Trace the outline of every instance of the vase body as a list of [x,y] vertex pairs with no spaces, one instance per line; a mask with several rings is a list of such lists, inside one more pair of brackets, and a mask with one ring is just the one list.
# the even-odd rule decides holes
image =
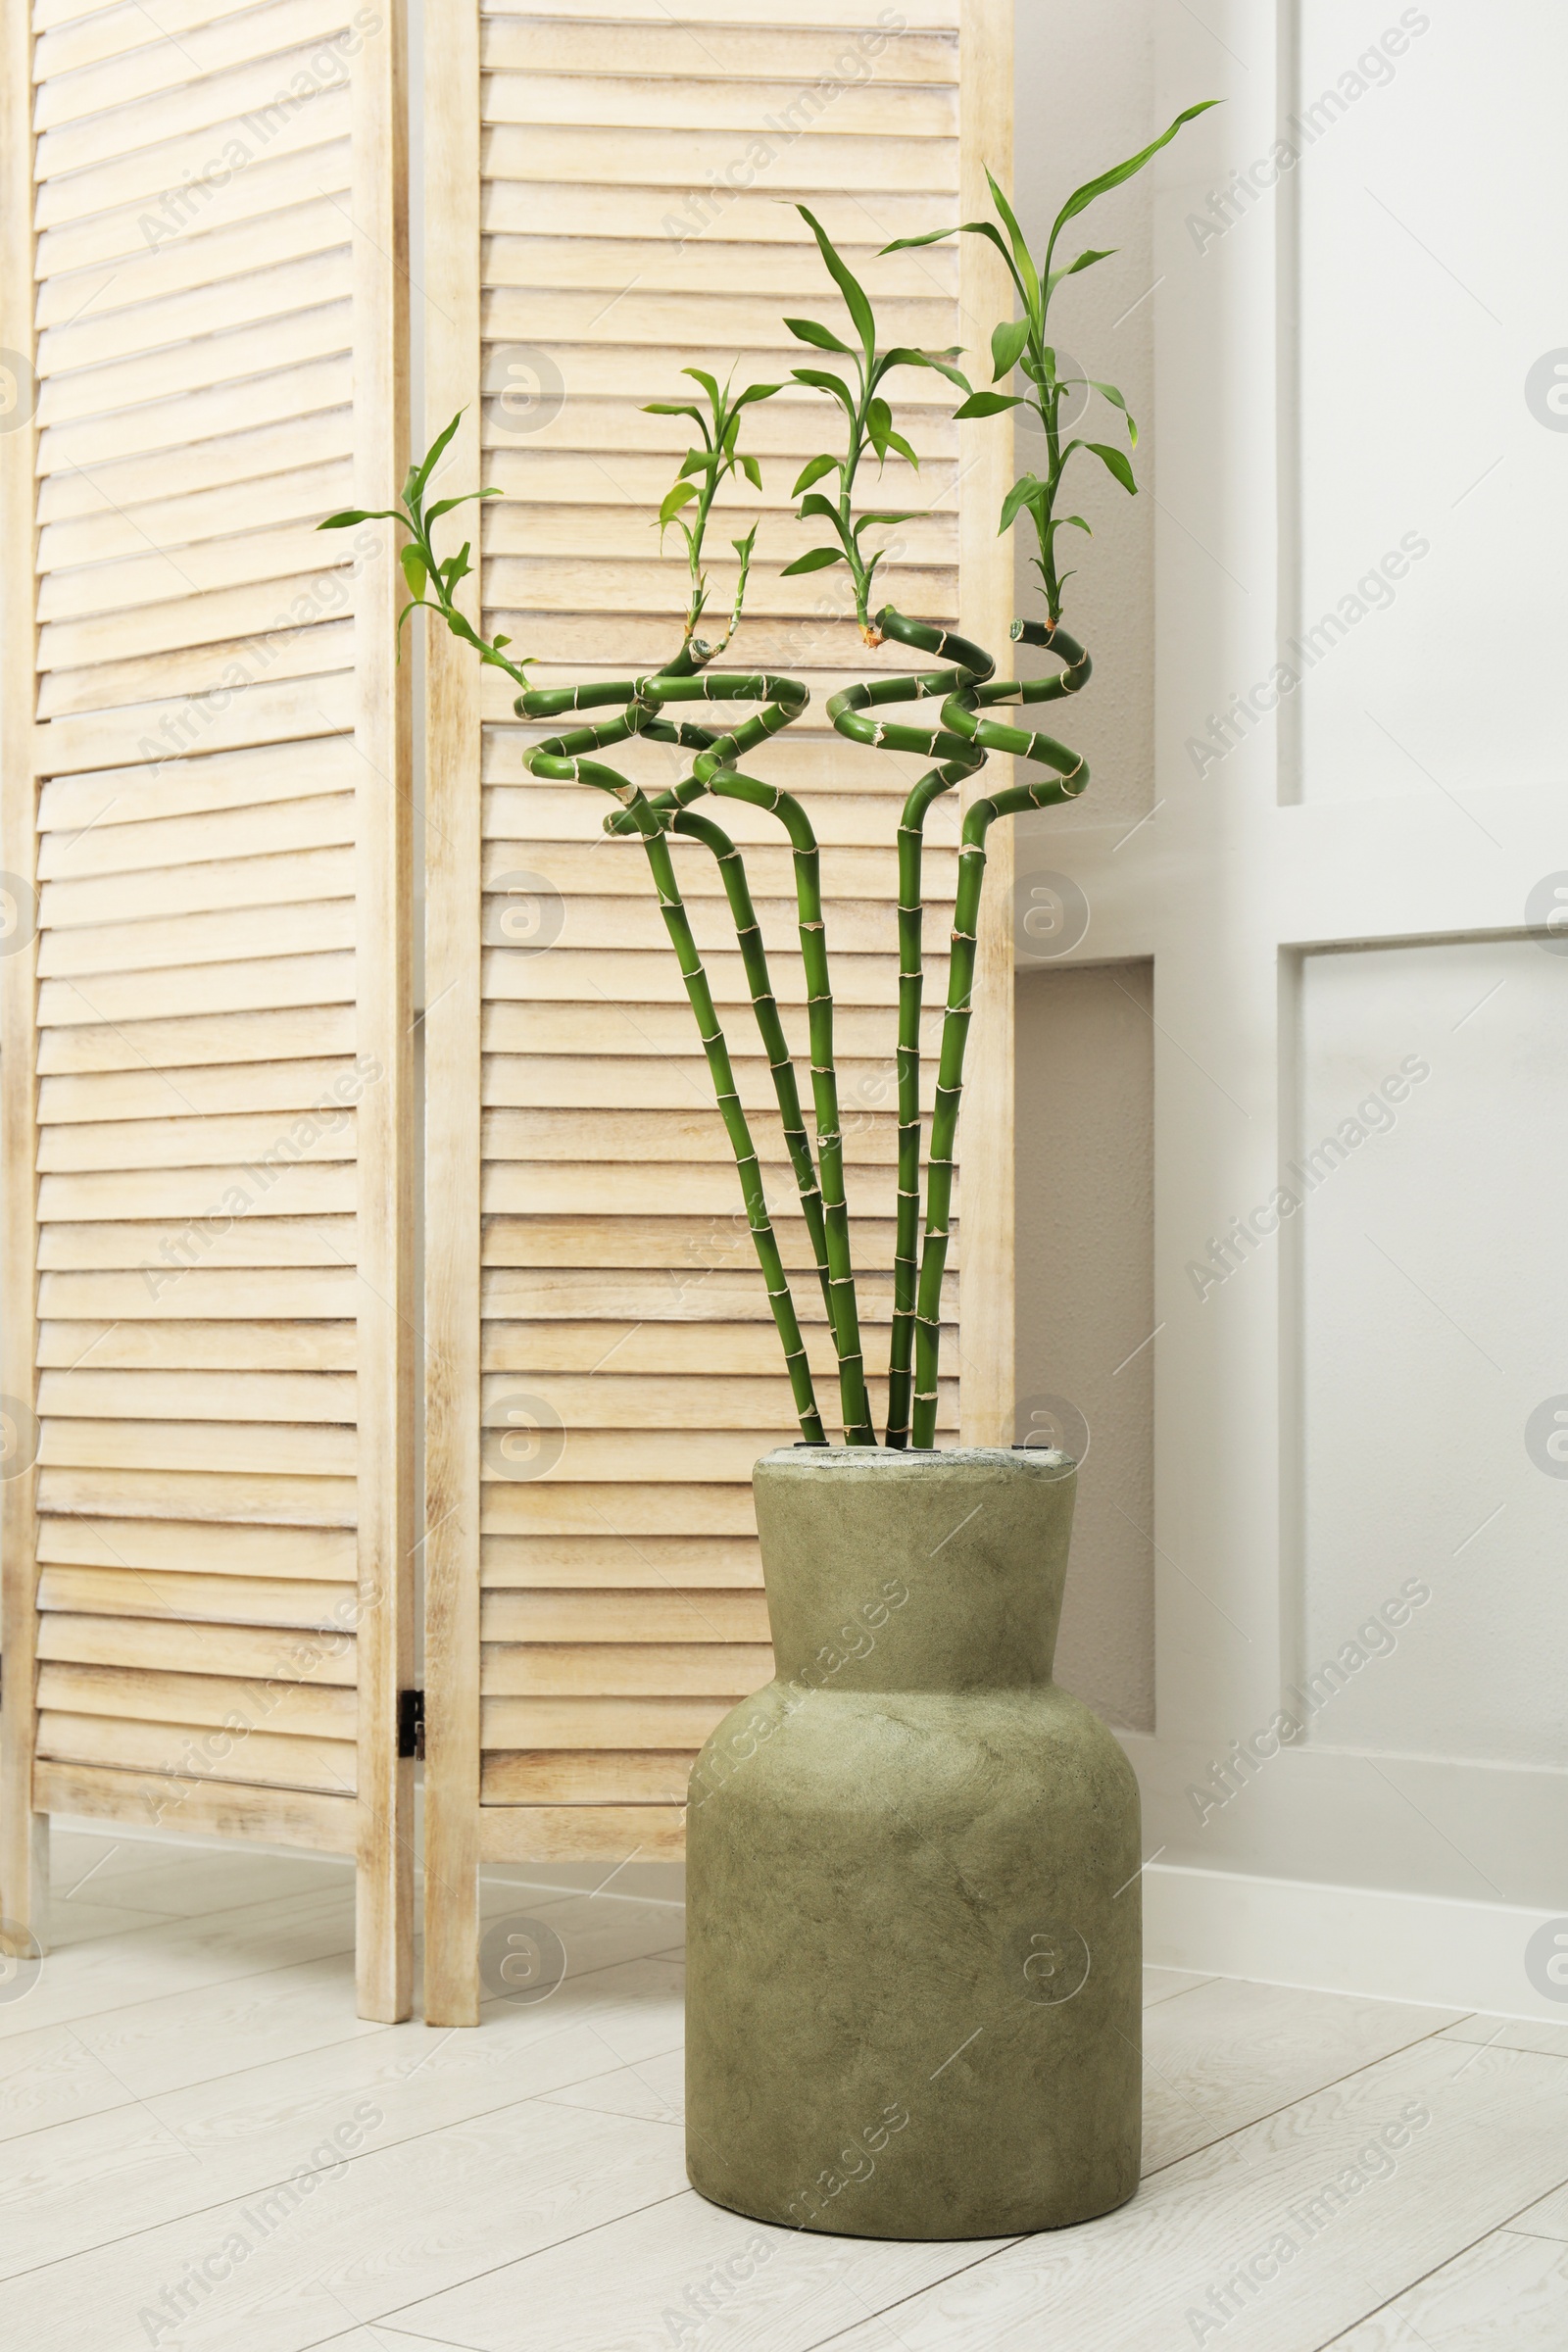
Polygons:
[[694,1767],[688,1815],[687,2148],[691,2182],[710,2200],[765,2222],[843,2234],[903,2238],[997,2236],[1076,2223],[1112,2209],[1135,2191],[1140,2158],[1141,2019],[1140,1819],[1136,1779],[1115,1738],[1051,1678],[1076,1481],[1069,1457],[1027,1448],[926,1451],[800,1447],[763,1457],[754,1479],[777,1678],[719,1724]]

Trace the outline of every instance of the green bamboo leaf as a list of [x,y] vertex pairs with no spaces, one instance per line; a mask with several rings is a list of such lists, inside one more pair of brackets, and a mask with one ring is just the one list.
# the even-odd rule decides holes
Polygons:
[[484,499],[504,495],[500,489],[492,487],[451,497],[437,502],[426,514],[425,522],[427,527],[448,513],[471,499]]
[[830,373],[813,369],[796,369],[792,371],[793,379],[828,393],[839,401],[853,421],[856,412],[856,404],[847,387],[840,378]]
[[968,380],[962,371],[950,364],[952,360],[961,355],[962,347],[952,347],[941,352],[931,352],[910,347],[898,347],[886,353],[876,367],[872,381],[879,381],[892,368],[904,365],[930,368],[940,372],[966,394],[970,389]]
[[823,227],[807,207],[798,205],[797,209],[812,230],[825,263],[843,294],[853,323],[861,340],[867,365],[874,360],[875,328],[871,306],[862,288],[842,261]]
[[665,496],[660,508],[659,524],[662,532],[673,520],[679,510],[698,496],[694,485],[688,480],[678,480]]
[[846,561],[843,551],[836,549],[816,549],[786,565],[780,576],[789,576],[815,571]]
[[783,322],[798,339],[821,349],[854,357],[852,348],[823,325],[808,319],[786,317]]
[[401,549],[400,564],[411,594],[416,599],[421,598],[428,579],[428,568],[418,548],[411,543]]
[[879,250],[879,258],[897,252],[927,246],[967,229],[975,230],[981,227],[982,223],[968,222],[902,238],[890,242]]
[[916,453],[908,441],[896,431],[890,429],[887,435],[887,448],[904,457],[914,470],[919,471],[919,463]]
[[325,530],[345,528],[372,519],[390,519],[401,522],[405,519],[396,510],[368,511],[352,509],[342,511],[322,520],[315,527],[318,530]]
[[1180,113],[1161,135],[1133,157],[1075,190],[1062,207],[1054,225],[1048,247],[1048,261],[1062,228],[1102,195],[1109,192],[1133,176],[1172,140],[1186,123],[1219,102],[1211,100],[1197,103]]
[[698,382],[708,394],[710,402],[715,410],[721,407],[723,398],[716,380],[710,372],[695,367],[686,367],[680,371]]
[[509,635],[497,633],[492,640],[492,646],[495,651],[499,651],[512,643],[513,639]]
[[762,487],[761,473],[759,460],[751,453],[742,453],[739,462],[742,468],[753,486],[760,493]]
[[1048,304],[1057,285],[1066,278],[1112,256],[1117,249],[1087,250],[1079,255],[1073,263],[1052,272],[1046,284],[1046,300]]
[[966,420],[991,416],[1026,404],[1019,396],[1006,395],[991,391],[981,391],[973,394],[954,412],[956,420]]
[[1004,498],[1002,509],[999,531],[1004,531],[1011,525],[1020,511],[1045,493],[1046,485],[1032,472],[1027,472],[1016,480]]
[[820,493],[810,492],[803,499],[800,509],[800,519],[816,517],[827,520],[835,530],[840,529],[840,519],[837,510]]
[[892,414],[888,403],[879,397],[868,402],[865,419],[867,432],[880,462],[885,462],[892,426]]
[[993,381],[1000,381],[1011,372],[1019,359],[1029,338],[1030,322],[1025,320],[999,323],[993,331],[991,345],[994,367]]
[[790,494],[792,498],[799,497],[803,491],[834,469],[837,462],[831,455],[822,454],[809,461],[802,470],[795,483]]
[[1107,445],[1085,441],[1083,445],[1099,457],[1112,474],[1130,494],[1137,494],[1137,485],[1129,460],[1124,453]]
[[409,487],[405,491],[405,501],[413,506],[420,498],[437,461],[455,436],[464,412],[460,409],[431,446],[421,464],[411,471]]
[[754,522],[751,528],[743,537],[734,540],[730,543],[743,562],[748,562],[754,550],[758,532],[758,524]]
[[997,209],[1007,229],[1016,270],[1024,289],[1026,306],[1032,318],[1041,315],[1040,281],[1024,233],[1009,202],[995,176],[988,169],[986,175]]
[[720,463],[718,454],[711,449],[694,450],[688,452],[678,472],[677,480],[702,472],[710,472]]
[[522,670],[536,665],[536,658],[523,657],[514,661],[508,658],[496,649],[512,644],[513,640],[503,635],[488,645],[481,639],[474,639],[482,662],[499,666],[514,677]]
[[706,420],[697,405],[691,402],[675,403],[656,402],[642,405],[642,413],[663,416],[683,416],[693,418],[706,431]]
[[872,511],[861,515],[854,525],[853,535],[858,544],[860,532],[867,526],[876,525],[891,526],[915,517],[922,511]]
[[1126,418],[1130,442],[1136,447],[1138,440],[1138,429],[1123,396],[1114,385],[1095,379],[1084,379],[1090,386],[1122,412]]
[[997,249],[1006,266],[1021,298],[1028,300],[1024,283],[1005,241],[994,223],[987,220],[962,222],[957,230],[948,229],[929,232],[923,235],[896,240],[881,249],[883,255],[932,243],[954,233],[972,233],[986,237]]
[[1092,528],[1085,518],[1078,515],[1069,515],[1058,518],[1058,527],[1077,527],[1087,535],[1093,536]]
[[768,383],[750,386],[739,395],[734,405],[737,410],[743,409],[747,405],[772,397],[784,387],[778,383]]

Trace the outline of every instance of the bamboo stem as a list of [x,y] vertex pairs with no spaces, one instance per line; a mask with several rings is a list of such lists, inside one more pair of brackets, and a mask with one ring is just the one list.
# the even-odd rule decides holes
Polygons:
[[[803,1437],[808,1443],[826,1444],[804,1341],[766,1203],[760,1167],[738,1093],[726,1044],[673,867],[663,819],[637,786],[612,768],[584,755],[642,730],[640,705],[610,725],[577,730],[535,747],[526,758],[531,772],[551,780],[584,782],[613,794],[641,836],[665,923],[697,1024],[740,1179],[749,1226],[781,1343]],[[589,689],[602,704],[603,690]]]
[[780,816],[790,836],[793,852],[800,945],[806,985],[817,1171],[821,1190],[828,1276],[828,1310],[837,1351],[844,1437],[849,1446],[876,1444],[866,1386],[850,1237],[833,1036],[833,1007],[822,906],[819,849],[806,809],[792,795],[725,765],[714,765],[723,740],[711,753],[701,755],[694,765],[703,788],[718,797],[743,801]]
[[[806,707],[807,691],[792,680],[763,673],[741,676],[713,675],[641,680],[640,693],[652,711],[671,702],[754,698],[763,707],[738,727],[713,737],[694,760],[692,777],[653,800],[655,809],[682,808],[704,793],[749,803],[781,817],[792,843],[801,950],[806,980],[817,1176],[820,1188],[827,1268],[825,1294],[837,1357],[845,1444],[856,1446],[876,1444],[865,1375],[849,1225],[833,1035],[833,1005],[822,905],[819,847],[804,805],[782,789],[742,774],[732,762],[785,726]],[[610,819],[610,830],[624,830],[624,817]],[[955,738],[954,750],[969,758],[968,747]]]
[[993,674],[993,659],[973,643],[884,608],[874,624],[881,636],[956,662],[955,666],[859,683],[833,697],[826,708],[837,730],[848,738],[875,748],[939,757],[905,799],[898,835],[899,881],[898,1156],[894,1287],[885,1444],[899,1449],[910,1444],[913,1357],[920,1238],[920,1023],[923,1000],[923,827],[926,810],[939,796],[983,765],[985,754],[944,723],[935,729],[912,727],[863,715],[892,704],[941,697],[945,707],[950,696],[972,689]]
[[771,986],[764,949],[740,852],[724,830],[705,817],[683,812],[672,819],[671,830],[705,842],[715,858],[734,920],[754,1010],[775,1091],[786,1147],[790,1155],[830,1326],[834,1315],[825,1241],[822,1197],[800,1102],[794,1067]]
[[[948,1001],[945,1014],[927,1173],[927,1206],[916,1301],[912,1442],[917,1448],[935,1444],[941,1325],[941,1292],[948,1250],[953,1178],[977,948],[978,918],[986,863],[985,839],[997,818],[1077,798],[1087,786],[1090,772],[1083,759],[1052,738],[982,717],[967,704],[1056,701],[1078,689],[1065,683],[1066,671],[1047,679],[985,685],[969,696],[950,698],[943,707],[943,722],[984,754],[994,750],[1043,761],[1058,773],[980,799],[970,806],[962,825]],[[1086,675],[1088,664],[1081,648],[1057,630],[1054,648]]]

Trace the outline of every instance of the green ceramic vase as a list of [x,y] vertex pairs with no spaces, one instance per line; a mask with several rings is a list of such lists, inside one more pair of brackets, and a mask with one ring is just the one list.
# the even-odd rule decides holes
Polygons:
[[926,2239],[999,2236],[1084,2222],[1131,2197],[1139,2177],[1141,2042],[1140,1810],[1135,1777],[1118,1743],[1093,1713],[1052,1682],[1076,1481],[1069,1457],[1034,1448],[916,1451],[799,1446],[763,1457],[754,1479],[777,1678],[719,1724],[693,1768],[688,1825],[687,2150],[691,2182],[713,2202],[765,2222],[848,2235]]

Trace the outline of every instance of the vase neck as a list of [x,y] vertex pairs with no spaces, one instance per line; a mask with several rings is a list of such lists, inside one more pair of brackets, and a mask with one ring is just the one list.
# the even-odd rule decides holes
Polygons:
[[961,1449],[924,1453],[866,1448],[794,1448],[762,1458],[754,1478],[777,1680],[810,1690],[938,1690],[1041,1686],[1051,1681],[1075,1491],[1069,1458],[1034,1449]]

